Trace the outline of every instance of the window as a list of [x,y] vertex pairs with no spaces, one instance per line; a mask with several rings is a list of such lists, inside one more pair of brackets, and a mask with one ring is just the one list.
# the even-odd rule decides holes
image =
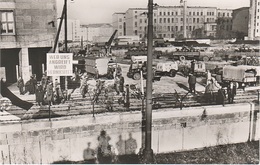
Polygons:
[[181,23],[183,20],[183,18],[181,18]]
[[197,12],[197,15],[199,15],[199,12]]
[[223,17],[225,17],[225,13],[223,13]]
[[168,31],[170,31],[170,26],[168,26]]
[[176,18],[176,22],[178,23],[178,18]]
[[166,15],[165,11],[164,14],[165,15]]
[[135,15],[135,19],[137,19],[137,15]]
[[195,12],[193,12],[193,17],[195,14]]
[[175,15],[178,15],[178,13],[177,11]]
[[201,17],[203,14],[203,12],[201,12]]
[[157,19],[154,19],[154,23],[157,23],[156,20]]
[[172,15],[174,15],[174,12],[172,12]]
[[137,27],[137,22],[135,22],[135,27]]
[[144,22],[147,23],[147,19],[145,19]]
[[14,22],[13,11],[0,11],[1,15],[1,34],[14,34]]
[[166,23],[166,18],[164,18],[164,23]]
[[135,35],[137,35],[137,30],[134,31]]
[[170,18],[168,18],[168,23],[170,23]]
[[199,18],[197,18],[197,23],[199,23]]
[[178,26],[175,27],[176,31],[178,31]]
[[119,29],[122,29],[122,25],[119,25]]
[[168,15],[170,15],[170,12],[168,12]]
[[140,19],[140,23],[142,23],[142,19]]
[[119,22],[122,22],[122,18],[119,18]]
[[180,26],[180,30],[182,31],[183,30],[183,26]]
[[189,15],[191,15],[191,12],[189,12]]
[[159,18],[159,23],[162,23],[162,18]]
[[162,12],[160,12],[159,15],[162,15]]
[[172,23],[174,23],[174,18],[172,18]]
[[193,23],[195,23],[196,19],[197,18],[193,18]]

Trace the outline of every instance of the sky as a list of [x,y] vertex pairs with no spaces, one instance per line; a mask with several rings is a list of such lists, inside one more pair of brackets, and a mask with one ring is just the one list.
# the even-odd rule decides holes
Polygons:
[[[129,8],[146,8],[148,4],[148,0],[67,0],[68,8],[68,19],[76,19],[80,20],[81,24],[105,23],[112,23],[112,14],[116,12],[125,12]],[[215,7],[223,9],[236,9],[242,7],[249,7],[250,3],[250,0],[187,0],[187,6],[198,6],[211,7]],[[156,3],[161,6],[175,6],[180,5],[180,0],[153,0],[153,3]],[[64,0],[57,0],[57,6],[58,16],[60,18]]]

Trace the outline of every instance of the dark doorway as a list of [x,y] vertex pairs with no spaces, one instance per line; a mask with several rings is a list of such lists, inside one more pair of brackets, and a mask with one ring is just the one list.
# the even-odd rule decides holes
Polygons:
[[15,83],[17,80],[16,69],[16,65],[19,65],[19,53],[20,49],[0,49],[0,67],[5,67],[6,77],[7,84],[8,83]]
[[43,73],[44,71],[42,68],[42,64],[43,64],[46,71],[46,53],[48,53],[51,48],[52,47],[46,47],[44,48],[30,48],[28,49],[29,53],[29,63],[32,67],[32,74],[36,74],[37,81],[40,81]]

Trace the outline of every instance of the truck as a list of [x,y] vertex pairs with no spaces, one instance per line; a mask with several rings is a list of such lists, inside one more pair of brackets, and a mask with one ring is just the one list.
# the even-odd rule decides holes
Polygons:
[[129,68],[129,72],[128,70],[127,75],[129,78],[133,78],[135,80],[139,80],[141,77],[140,71],[144,69],[143,66],[144,68],[146,61],[147,63],[147,56],[131,56],[131,64]]
[[[140,80],[141,76],[141,70],[143,73],[143,77],[146,78],[147,78],[147,71],[146,67],[147,63],[147,56],[132,56],[131,59],[131,64],[129,68],[129,72],[128,70],[127,75],[129,78],[133,78],[135,80]],[[161,77],[162,76],[157,75],[155,70],[157,69],[153,68],[153,80],[157,80],[159,81]]]
[[237,82],[241,88],[244,85],[256,85],[257,81],[259,84],[260,70],[260,66],[252,66],[244,65],[240,65],[238,66],[224,66],[223,69],[223,78],[222,78],[224,83],[228,83],[232,81]]
[[171,61],[167,61],[165,62],[161,62],[157,63],[156,68],[156,74],[161,75],[169,75],[171,77],[175,77],[175,76],[178,71],[178,63],[176,62]]
[[208,52],[196,51],[174,51],[176,52],[172,52],[171,57],[172,58],[178,60],[193,60],[193,59],[197,60],[208,61],[214,56],[214,52],[206,51]]
[[85,71],[90,74],[97,76],[95,77],[98,78],[100,76],[105,76],[107,73],[109,60],[111,60],[107,57],[86,57],[85,60]]

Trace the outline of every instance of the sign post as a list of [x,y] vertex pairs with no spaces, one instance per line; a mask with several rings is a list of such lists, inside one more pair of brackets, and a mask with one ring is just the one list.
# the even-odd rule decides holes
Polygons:
[[[47,53],[47,76],[72,76],[73,74],[73,53]],[[51,110],[49,106],[49,119],[50,117],[50,110]]]

